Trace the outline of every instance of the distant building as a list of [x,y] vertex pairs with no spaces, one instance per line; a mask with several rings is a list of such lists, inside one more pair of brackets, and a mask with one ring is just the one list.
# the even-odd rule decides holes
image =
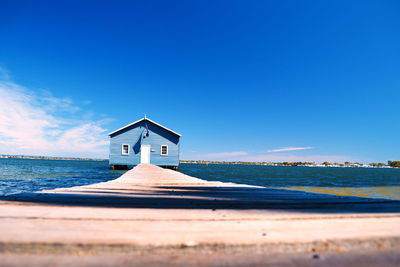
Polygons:
[[169,129],[145,117],[110,133],[110,148],[109,163],[112,169],[122,169],[134,166],[143,163],[148,163],[163,167],[177,169],[179,162],[179,158],[180,134]]

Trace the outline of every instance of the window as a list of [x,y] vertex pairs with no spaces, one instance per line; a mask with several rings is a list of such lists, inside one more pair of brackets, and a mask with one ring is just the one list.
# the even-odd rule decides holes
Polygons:
[[166,145],[162,145],[161,148],[161,155],[168,155],[168,146]]
[[129,152],[130,148],[129,150],[130,145],[128,144],[122,144],[122,155],[129,155]]

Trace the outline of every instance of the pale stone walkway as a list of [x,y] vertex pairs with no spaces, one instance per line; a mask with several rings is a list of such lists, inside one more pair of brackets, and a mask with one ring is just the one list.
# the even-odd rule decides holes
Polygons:
[[400,202],[357,198],[339,197],[273,189],[229,183],[209,182],[151,165],[140,165],[115,180],[91,185],[43,191],[36,193],[13,196],[0,201],[0,251],[11,253],[54,253],[58,254],[91,253],[154,253],[162,251],[213,251],[263,253],[330,251],[342,251],[358,249],[370,249],[376,251],[384,249],[398,249],[400,242]]

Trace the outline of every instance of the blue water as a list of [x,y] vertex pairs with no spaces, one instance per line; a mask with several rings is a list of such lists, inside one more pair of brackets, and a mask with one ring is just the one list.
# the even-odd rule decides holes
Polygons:
[[[264,186],[271,188],[277,188],[340,195],[349,195],[367,197],[375,197],[391,199],[400,199],[400,169],[356,168],[300,167],[269,166],[247,165],[180,164],[180,171],[189,175],[207,180],[239,183]],[[14,159],[0,159],[0,196],[24,192],[32,192],[47,189],[76,186],[102,182],[114,179],[122,175],[124,171],[109,170],[108,161],[78,161],[56,160]]]
[[51,189],[63,187],[69,187],[96,183],[116,179],[125,172],[122,171],[111,171],[108,165],[108,161],[79,161],[57,160],[25,159],[0,159],[0,196],[24,192],[32,192],[47,189]]
[[216,180],[226,182],[244,183],[269,187],[317,186],[324,187],[360,187],[383,186],[400,186],[400,169],[388,168],[351,168],[329,167],[284,166],[243,165],[195,164],[181,164],[179,168],[183,172],[188,175],[208,180]]
[[334,195],[400,200],[400,169],[384,168],[344,168],[334,167],[278,166],[246,165],[219,165],[211,164],[207,165],[189,164],[182,164],[179,169],[186,174],[207,180],[214,180],[226,182],[242,183],[280,189],[301,191]]

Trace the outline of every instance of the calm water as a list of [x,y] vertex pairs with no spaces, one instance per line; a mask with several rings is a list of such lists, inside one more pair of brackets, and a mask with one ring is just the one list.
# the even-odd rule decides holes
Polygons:
[[[400,169],[354,168],[293,167],[241,165],[224,165],[180,164],[180,171],[189,175],[207,180],[241,183],[264,186],[271,188],[279,188],[340,195],[347,195],[393,199],[400,199]],[[0,159],[0,196],[23,192],[32,192],[40,190],[75,186],[96,183],[115,179],[125,172],[109,170],[108,161],[75,161],[53,160],[6,159]]]
[[23,192],[32,192],[45,189],[52,189],[62,187],[69,187],[89,184],[101,182],[114,179],[125,173],[122,171],[111,171],[108,166],[108,162],[104,161],[78,161],[56,160],[13,159],[0,159],[0,196]]
[[354,196],[393,199],[400,200],[400,169],[384,168],[350,168],[328,167],[313,167],[295,166],[291,167],[279,166],[238,165],[216,165],[180,164],[180,170],[186,174],[207,180],[214,180],[226,182],[244,183],[254,185],[258,185],[267,187],[330,194],[348,196]]

